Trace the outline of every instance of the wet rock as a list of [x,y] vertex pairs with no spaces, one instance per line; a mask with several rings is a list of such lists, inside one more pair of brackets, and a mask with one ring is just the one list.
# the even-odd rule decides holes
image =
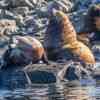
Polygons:
[[31,79],[32,83],[55,83],[56,82],[56,78],[54,74],[52,72],[40,71],[34,71],[30,73],[29,74],[29,75]]
[[37,84],[42,83],[40,84],[49,83],[55,83],[56,82],[56,78],[53,73],[44,71],[38,71],[40,70],[34,71],[30,71],[32,72],[27,73],[29,78],[30,78],[30,79],[32,83],[30,84],[28,82],[27,77],[26,77],[24,72],[20,70],[18,71],[15,70],[10,68],[9,70],[1,71],[0,72],[0,88],[14,89],[15,88],[25,88],[26,86],[31,85],[37,83]]
[[7,19],[14,20],[15,16],[11,11],[3,9],[0,9],[0,19],[5,19],[3,18]]
[[[46,65],[45,64],[41,65],[36,64],[32,66],[34,67],[32,68],[31,64],[29,67],[29,69],[28,67],[26,71],[25,68],[20,66],[16,66],[16,69],[15,66],[10,66],[6,69],[4,69],[0,70],[0,88],[14,89],[15,88],[24,88],[29,85],[31,85],[35,83],[44,83],[42,84],[47,83],[52,83],[56,82],[56,77],[54,73],[52,72],[55,68],[53,69],[49,67],[46,69],[45,70]],[[43,68],[40,70],[35,67],[41,67],[40,66]],[[52,69],[52,71],[48,71],[50,70],[48,68]],[[37,69],[35,71],[34,68],[35,68]],[[30,72],[31,67],[32,69]]]
[[[92,78],[93,73],[91,73],[93,72],[88,69],[89,66],[87,64],[86,68],[82,67],[84,66],[78,62],[73,62],[65,65],[64,66],[58,73],[58,75],[57,75],[60,80],[65,80],[69,81],[78,80],[78,81],[85,78],[85,79],[89,79]],[[90,69],[92,69],[91,67]]]
[[27,81],[25,76],[23,72],[14,70],[10,68],[9,70],[0,71],[0,88],[6,88],[10,89],[17,88],[24,88],[25,86],[26,83],[27,85]]
[[[88,74],[90,75],[88,70],[85,69],[85,72],[84,69],[78,64],[72,64],[74,65],[56,63],[51,63],[51,65],[41,64],[31,64],[25,67],[26,66],[9,66],[7,67],[9,68],[0,70],[0,88],[6,88],[10,89],[17,88],[24,88],[29,85],[31,85],[35,83],[42,83],[40,84],[48,83],[46,84],[50,83],[54,83],[56,82],[67,81],[69,82],[75,80],[81,81],[79,80],[83,78],[83,76],[85,76],[85,79],[89,79]],[[93,78],[98,79],[98,76],[100,76],[99,70],[97,68],[91,75]],[[63,79],[64,80],[60,80],[60,78],[61,76]],[[62,70],[62,73],[59,74],[59,72],[61,72]],[[58,73],[60,76],[60,77],[59,76],[58,78]],[[84,71],[84,74],[83,73]]]
[[[66,72],[65,76],[64,77],[71,81],[74,80],[79,80],[80,79],[79,75],[78,75],[75,73],[76,71],[75,67],[69,67]],[[73,74],[72,75],[72,73],[73,73]]]

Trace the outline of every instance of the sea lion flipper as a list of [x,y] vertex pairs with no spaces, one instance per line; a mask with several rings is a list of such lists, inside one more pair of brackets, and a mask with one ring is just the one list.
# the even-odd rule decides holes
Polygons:
[[48,65],[50,65],[51,64],[48,59],[46,52],[44,52],[42,59],[44,62],[45,63]]

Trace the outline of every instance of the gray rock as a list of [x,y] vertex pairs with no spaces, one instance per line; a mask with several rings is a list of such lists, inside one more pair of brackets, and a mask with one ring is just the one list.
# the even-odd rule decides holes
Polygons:
[[27,15],[29,12],[29,8],[27,7],[18,7],[13,9],[12,8],[12,13],[16,15],[20,15],[19,14],[23,16]]
[[96,3],[100,3],[100,1],[98,0],[76,0],[74,1],[74,5],[73,9],[76,10],[86,9],[90,7],[91,5]]
[[11,11],[3,9],[0,9],[0,17],[1,19],[6,18],[7,19],[11,19],[11,20],[15,18],[15,16]]
[[67,12],[71,11],[72,7],[73,7],[73,3],[69,0],[65,1],[67,0],[55,0],[52,2],[48,3],[48,11],[49,13],[52,12],[52,9],[56,8],[54,9],[59,9],[65,12]]
[[[84,29],[84,32],[86,27],[85,26],[85,19],[87,14],[87,10],[81,10],[79,11],[74,12],[70,14],[69,13],[70,19],[72,22],[75,28],[77,33],[79,33],[83,31]],[[87,28],[88,28],[88,27],[87,26]]]
[[0,7],[2,8],[11,7],[9,8],[22,6],[27,6],[31,8],[35,8],[34,7],[41,4],[42,3],[44,3],[44,0],[17,0],[19,1],[13,0],[1,0],[0,3]]
[[14,32],[16,32],[16,27],[17,29],[15,20],[1,19],[0,22],[0,34],[1,36],[6,35],[8,35]]

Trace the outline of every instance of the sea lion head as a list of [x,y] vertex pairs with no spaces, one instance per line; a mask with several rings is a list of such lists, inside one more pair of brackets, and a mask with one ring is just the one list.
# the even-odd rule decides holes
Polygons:
[[65,13],[60,10],[53,9],[53,15],[57,21],[57,22],[61,22],[62,20],[66,19],[67,16],[65,16]]

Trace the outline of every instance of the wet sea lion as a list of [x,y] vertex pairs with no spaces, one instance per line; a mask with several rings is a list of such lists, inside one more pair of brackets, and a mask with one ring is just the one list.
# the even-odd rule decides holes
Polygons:
[[8,50],[5,54],[4,59],[9,62],[11,63],[9,64],[20,65],[29,64],[30,62],[35,63],[39,63],[37,62],[44,61],[47,65],[48,63],[48,62],[47,58],[46,53],[43,46],[40,42],[40,41],[33,37],[29,36],[15,36],[12,44],[10,44],[10,49],[8,49]]
[[83,43],[77,39],[77,35],[75,30],[72,24],[69,19],[69,18],[66,14],[61,11],[57,10],[54,10],[53,13],[56,18],[56,19],[58,22],[59,24],[60,22],[61,27],[60,27],[62,31],[61,30],[60,36],[61,44],[61,48],[67,49],[71,49],[69,50],[75,55],[79,57],[84,63],[89,64],[93,64],[95,63],[95,59],[93,54],[91,50]]

